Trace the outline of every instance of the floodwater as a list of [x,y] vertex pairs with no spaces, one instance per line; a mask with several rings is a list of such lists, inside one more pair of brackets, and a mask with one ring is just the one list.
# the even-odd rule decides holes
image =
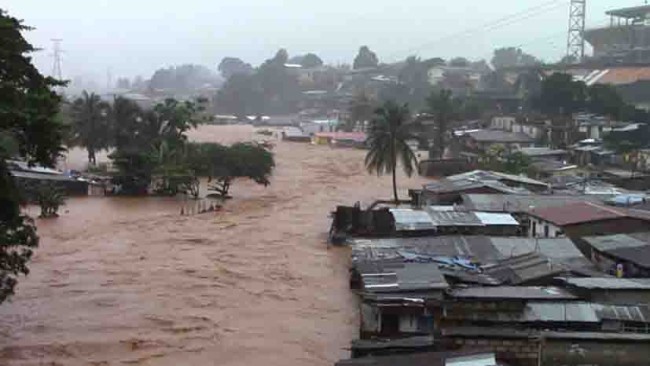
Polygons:
[[[391,178],[368,175],[363,166],[364,151],[279,142],[275,149],[277,169],[268,189],[246,181],[237,182],[232,189],[233,197],[222,212],[180,217],[180,207],[192,205],[182,199],[146,198],[70,198],[60,218],[38,222],[41,244],[30,264],[31,274],[20,281],[16,297],[0,306],[0,365],[266,365],[270,366],[327,365],[349,355],[349,342],[356,334],[358,325],[356,300],[348,288],[348,250],[344,248],[327,248],[325,239],[329,224],[328,213],[338,204],[353,204],[357,199],[366,204],[377,198],[391,197]],[[233,142],[253,139],[253,128],[246,126],[203,126],[189,135],[193,140]],[[79,150],[70,152],[67,163],[72,168],[82,164],[85,154]],[[424,182],[419,178],[402,178],[398,179],[403,192]]]

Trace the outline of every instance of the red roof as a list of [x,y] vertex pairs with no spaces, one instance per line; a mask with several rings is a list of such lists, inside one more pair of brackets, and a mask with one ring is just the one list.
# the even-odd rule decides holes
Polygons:
[[604,76],[597,80],[597,83],[602,84],[622,85],[634,83],[640,81],[645,81],[650,80],[650,67],[622,67],[620,68],[613,68],[608,71]]
[[529,211],[531,215],[552,223],[556,225],[561,226],[597,221],[633,217],[629,213],[624,210],[612,207],[604,206],[589,202],[580,202],[562,206],[558,206],[536,209]]

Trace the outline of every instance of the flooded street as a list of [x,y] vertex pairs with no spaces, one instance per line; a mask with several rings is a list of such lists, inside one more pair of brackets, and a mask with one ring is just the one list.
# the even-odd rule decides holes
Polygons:
[[[356,300],[348,288],[348,249],[327,247],[325,241],[329,223],[328,213],[338,204],[368,203],[391,195],[391,178],[368,175],[363,165],[364,151],[279,142],[275,149],[277,166],[270,186],[265,188],[248,181],[237,182],[232,189],[233,198],[222,212],[191,216],[179,216],[180,208],[187,204],[181,199],[157,198],[76,198],[68,200],[59,219],[38,222],[41,243],[30,266],[31,274],[21,280],[13,301],[0,306],[0,364],[5,365],[283,365],[329,365],[348,354],[349,342],[358,330]],[[192,140],[232,142],[252,139],[253,129],[246,126],[204,127],[189,134]],[[406,196],[406,188],[418,187],[424,181],[420,178],[407,179],[402,177],[399,181],[402,196]],[[70,168],[80,164],[86,156],[77,150],[67,159]]]

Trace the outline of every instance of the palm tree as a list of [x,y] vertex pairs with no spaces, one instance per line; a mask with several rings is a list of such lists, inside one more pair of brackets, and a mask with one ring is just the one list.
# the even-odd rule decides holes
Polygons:
[[90,164],[96,165],[96,152],[108,147],[110,139],[110,130],[108,120],[108,116],[110,109],[110,105],[102,101],[98,95],[83,91],[82,96],[74,101],[72,108],[72,129],[73,133],[72,138],[72,143],[76,145],[85,147],[88,153],[88,160]]
[[453,119],[457,116],[459,107],[457,100],[454,100],[451,91],[443,89],[438,93],[432,92],[430,96],[427,99],[428,111],[433,117],[435,125],[434,138],[434,146],[429,157],[443,159],[446,146],[446,137],[448,132],[449,126]]
[[375,117],[371,122],[369,133],[368,141],[370,149],[367,154],[365,160],[365,164],[369,172],[375,172],[379,175],[386,173],[392,173],[394,199],[397,204],[399,201],[397,190],[396,173],[398,163],[401,163],[404,172],[410,177],[413,173],[417,164],[417,158],[407,141],[414,138],[411,132],[410,113],[407,104],[401,106],[392,101],[388,101],[375,111]]

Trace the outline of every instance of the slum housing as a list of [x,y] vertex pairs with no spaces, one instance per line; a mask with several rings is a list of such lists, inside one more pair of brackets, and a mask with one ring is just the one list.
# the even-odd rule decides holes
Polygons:
[[621,205],[619,196],[632,193],[605,184],[592,186],[593,191],[571,185],[555,190],[546,182],[491,171],[474,171],[441,179],[410,192],[411,200],[398,203],[378,202],[369,207],[338,207],[334,213],[330,236],[333,241],[351,246],[350,288],[359,296],[359,335],[351,345],[351,358],[336,365],[446,365],[448,355],[453,354],[473,365],[645,365],[650,351],[650,211],[646,209],[645,198]]

